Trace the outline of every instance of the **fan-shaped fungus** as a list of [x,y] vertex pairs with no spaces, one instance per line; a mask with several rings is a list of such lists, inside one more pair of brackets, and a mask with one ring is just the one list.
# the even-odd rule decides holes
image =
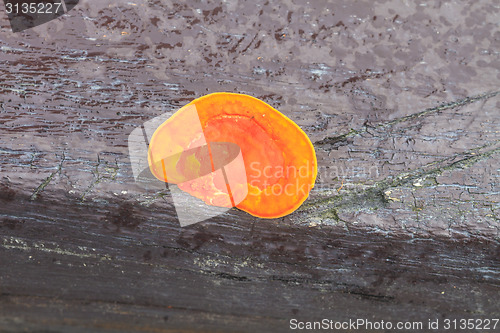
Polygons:
[[[150,142],[148,155],[150,168],[155,177],[163,181],[176,184],[184,191],[212,205],[224,207],[234,206],[255,216],[263,218],[277,218],[293,212],[304,202],[314,184],[317,173],[317,161],[313,146],[306,134],[291,120],[264,102],[248,95],[229,93],[215,93],[198,98],[182,108],[157,128]],[[241,152],[243,163],[233,163],[233,167],[226,167]],[[214,173],[220,168],[222,172]]]

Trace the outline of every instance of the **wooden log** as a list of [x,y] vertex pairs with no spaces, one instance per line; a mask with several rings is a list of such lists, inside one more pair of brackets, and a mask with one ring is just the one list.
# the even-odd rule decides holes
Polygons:
[[[0,44],[0,330],[8,332],[44,330],[71,332],[103,331],[157,332],[188,331],[289,331],[291,319],[344,321],[360,319],[423,322],[459,318],[499,318],[500,253],[499,184],[500,123],[498,6],[489,1],[404,4],[398,1],[355,2],[225,2],[221,4],[165,1],[108,3],[82,0],[71,12],[49,23],[13,34],[4,11],[1,15]],[[311,196],[297,212],[280,219],[262,220],[235,209],[201,223],[180,228],[168,190],[145,188],[134,181],[126,142],[133,129],[158,116],[171,113],[194,98],[216,91],[241,92],[263,99],[295,121],[313,140],[318,157],[319,177]]]

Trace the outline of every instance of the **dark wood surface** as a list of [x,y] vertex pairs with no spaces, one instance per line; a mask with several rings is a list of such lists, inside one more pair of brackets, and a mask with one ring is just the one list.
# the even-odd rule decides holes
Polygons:
[[[5,12],[0,15],[0,331],[79,332],[171,332],[175,331],[268,332],[288,331],[290,318],[346,320],[361,318],[390,321],[426,321],[438,318],[500,318],[499,212],[500,92],[500,5],[499,1],[453,2],[348,1],[240,2],[208,3],[189,0],[181,3],[162,1],[80,2],[77,7],[59,19],[20,33],[11,32]],[[312,138],[318,156],[319,178],[311,196],[298,211],[282,219],[262,220],[235,209],[204,222],[181,229],[168,192],[146,189],[134,182],[127,147],[128,135],[145,121],[175,110],[198,96],[218,91],[246,93],[264,100],[291,118]]]

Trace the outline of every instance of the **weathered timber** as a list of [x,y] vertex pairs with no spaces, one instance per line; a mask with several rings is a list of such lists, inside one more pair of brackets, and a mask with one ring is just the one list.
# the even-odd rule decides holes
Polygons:
[[[289,332],[289,319],[312,320],[327,318],[338,321],[361,318],[390,321],[422,321],[439,318],[499,318],[500,274],[500,196],[499,173],[500,145],[500,38],[498,1],[451,2],[349,1],[222,2],[118,1],[112,2],[83,0],[67,14],[49,23],[13,34],[3,10],[0,15],[0,332],[163,332],[204,331],[237,332]],[[128,134],[146,121],[175,110],[197,97],[216,91],[242,92],[262,99],[291,118],[310,136],[318,155],[319,179],[307,202],[295,213],[276,220],[262,220],[235,209],[207,221],[184,228],[179,226],[168,190],[145,188],[134,182],[127,147]]]

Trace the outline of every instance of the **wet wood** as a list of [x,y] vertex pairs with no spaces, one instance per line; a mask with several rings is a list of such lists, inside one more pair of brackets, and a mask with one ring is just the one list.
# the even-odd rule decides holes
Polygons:
[[[498,171],[500,147],[498,6],[490,1],[406,4],[396,1],[365,4],[348,2],[225,3],[221,5],[193,2],[80,2],[74,10],[56,20],[20,33],[13,33],[2,11],[0,23],[0,329],[9,333],[28,330],[164,332],[173,331],[288,331],[290,319],[313,320],[326,318],[338,321],[361,318],[391,321],[455,318],[498,318],[500,205]],[[215,91],[239,92],[261,98],[299,124],[313,141],[318,155],[319,177],[312,195],[298,211],[282,219],[260,220],[236,209],[185,229],[179,226],[168,190],[145,188],[134,181],[128,154],[128,134],[146,121],[174,111],[196,97]]]

